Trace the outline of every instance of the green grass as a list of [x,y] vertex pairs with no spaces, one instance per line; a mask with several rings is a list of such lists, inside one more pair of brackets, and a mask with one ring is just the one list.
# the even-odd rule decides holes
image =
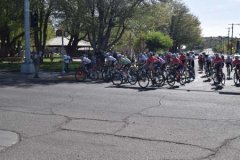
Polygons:
[[[48,72],[61,72],[62,68],[62,62],[60,58],[55,58],[53,62],[51,62],[49,58],[44,58],[43,62],[40,66],[40,70],[42,70]],[[6,61],[0,61],[0,70],[4,70],[20,72],[21,65],[22,64],[18,62],[14,63],[10,63]],[[79,64],[79,62],[71,62],[69,65],[69,71],[74,71],[78,68]]]
[[[60,72],[62,69],[62,62],[58,61],[59,62],[48,62],[44,61],[42,65],[41,63],[40,69],[44,71],[51,72]],[[79,64],[79,62],[71,62],[69,65],[69,71],[74,71],[78,68]]]
[[3,70],[12,71],[16,71],[16,72],[20,71],[21,63],[12,63],[4,62],[0,62],[0,67],[1,71],[3,68]]

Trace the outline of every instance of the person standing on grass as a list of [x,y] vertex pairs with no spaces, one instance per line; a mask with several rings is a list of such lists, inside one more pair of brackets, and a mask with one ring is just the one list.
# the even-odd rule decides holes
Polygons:
[[69,54],[65,54],[64,57],[64,70],[67,74],[69,71],[69,64],[71,60],[71,56],[70,58]]
[[38,52],[33,51],[33,58],[32,56],[33,60],[34,70],[35,70],[34,74],[34,78],[39,78],[38,72],[39,74],[39,69],[40,65],[39,67],[40,63],[40,57]]
[[50,59],[51,63],[52,63],[54,59],[53,54],[55,53],[51,52],[50,55]]

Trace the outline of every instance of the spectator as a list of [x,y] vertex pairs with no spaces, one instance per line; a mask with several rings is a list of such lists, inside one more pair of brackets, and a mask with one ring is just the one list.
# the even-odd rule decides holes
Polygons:
[[51,52],[50,55],[50,60],[52,63],[54,59],[53,54],[55,54]]
[[34,78],[39,78],[38,72],[39,72],[40,58],[39,53],[38,52],[34,52],[33,50],[32,54],[33,54],[32,60],[33,59],[34,70],[35,70],[34,74]]
[[69,54],[64,54],[64,70],[67,74],[69,71],[69,64],[71,60],[71,56],[70,58]]

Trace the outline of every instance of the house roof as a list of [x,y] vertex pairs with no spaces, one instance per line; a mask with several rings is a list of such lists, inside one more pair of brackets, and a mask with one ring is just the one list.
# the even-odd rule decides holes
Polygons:
[[[54,38],[53,38],[47,41],[47,42],[46,46],[49,47],[61,47],[62,45],[62,37],[56,37]],[[89,42],[82,40],[78,43],[78,46],[79,48],[84,47],[91,47],[91,46],[90,42]],[[63,39],[63,45],[66,46],[68,45],[69,41],[69,39],[65,37]]]

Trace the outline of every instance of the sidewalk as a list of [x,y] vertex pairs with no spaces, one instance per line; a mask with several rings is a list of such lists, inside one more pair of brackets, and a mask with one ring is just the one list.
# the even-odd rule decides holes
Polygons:
[[48,72],[40,71],[39,74],[39,78],[34,78],[34,74],[25,74],[18,72],[11,72],[4,70],[0,70],[0,81],[9,81],[16,80],[25,81],[23,80],[30,81],[49,81],[61,81],[70,80],[74,81],[75,80],[74,73],[70,73],[62,75],[58,72]]

